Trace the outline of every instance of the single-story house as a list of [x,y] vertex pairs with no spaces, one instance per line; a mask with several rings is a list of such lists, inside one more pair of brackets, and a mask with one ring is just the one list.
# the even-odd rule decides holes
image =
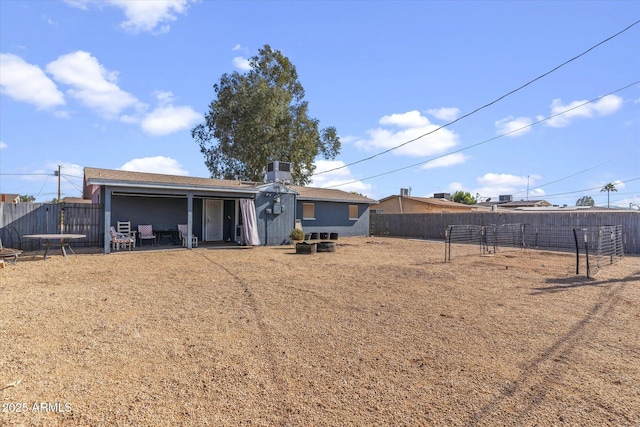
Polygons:
[[380,200],[378,204],[374,204],[370,208],[372,212],[381,213],[443,213],[466,212],[474,210],[474,206],[455,202],[442,198],[415,197],[405,194],[402,190],[400,195],[394,195],[386,197]]
[[18,194],[12,194],[0,193],[0,202],[15,203],[20,203],[20,195]]
[[536,208],[543,208],[552,206],[552,204],[544,200],[524,200],[514,201],[512,195],[500,195],[498,200],[492,200],[490,199],[484,202],[480,202],[476,205],[484,207],[488,207],[495,211],[497,208],[504,209]]
[[[290,242],[290,233],[298,221],[305,232],[317,232],[338,233],[343,236],[369,235],[369,206],[377,201],[362,196],[339,190],[322,189],[289,185],[276,169],[275,174],[267,172],[267,182],[262,183],[114,170],[85,167],[83,197],[104,205],[104,235],[109,237],[109,229],[120,221],[130,221],[132,229],[136,230],[138,225],[149,224],[160,233],[176,230],[178,224],[188,224],[189,236],[196,236],[202,242],[236,242],[249,245],[280,245]],[[110,252],[109,238],[105,238],[104,246],[105,254]],[[193,243],[188,237],[188,248]]]

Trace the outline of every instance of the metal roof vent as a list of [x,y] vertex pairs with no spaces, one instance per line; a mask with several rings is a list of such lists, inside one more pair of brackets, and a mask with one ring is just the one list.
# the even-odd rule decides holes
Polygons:
[[271,161],[273,162],[268,162],[267,167],[266,182],[276,182],[291,183],[292,179],[291,168],[291,163],[287,162],[275,161]]

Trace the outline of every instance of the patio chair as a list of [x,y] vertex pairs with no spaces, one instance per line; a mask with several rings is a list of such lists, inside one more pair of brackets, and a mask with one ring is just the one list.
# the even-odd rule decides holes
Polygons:
[[153,232],[153,228],[151,224],[147,224],[145,225],[138,225],[138,237],[140,241],[140,246],[142,246],[143,241],[146,240],[151,240],[152,238],[152,242],[155,246],[156,242],[156,236]]
[[136,231],[135,230],[131,230],[131,222],[129,221],[117,221],[117,232],[122,234],[126,234],[133,239],[133,247],[135,248],[136,235]]
[[10,248],[3,247],[2,241],[0,238],[0,259],[3,265],[4,263],[4,259],[6,258],[15,265],[17,264],[18,257],[21,253],[22,255],[22,250],[18,249]]
[[[177,226],[179,234],[179,238],[180,238],[184,247],[187,247],[188,231],[188,225],[186,224],[178,224]],[[198,245],[198,238],[194,235],[192,235],[192,247],[197,247]]]
[[134,243],[134,239],[128,234],[124,233],[118,233],[113,225],[110,227],[111,241],[111,246],[112,250],[118,250],[122,247],[127,248],[131,251],[132,247]]

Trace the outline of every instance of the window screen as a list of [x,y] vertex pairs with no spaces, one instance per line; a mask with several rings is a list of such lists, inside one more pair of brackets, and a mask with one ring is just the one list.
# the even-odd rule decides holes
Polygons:
[[303,219],[315,219],[315,205],[312,203],[303,203]]
[[349,205],[349,219],[358,219],[358,206],[356,205]]

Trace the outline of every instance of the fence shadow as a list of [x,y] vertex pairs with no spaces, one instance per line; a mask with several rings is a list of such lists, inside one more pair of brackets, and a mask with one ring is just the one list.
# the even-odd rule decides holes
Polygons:
[[640,281],[640,271],[639,271],[620,279],[616,279],[598,280],[594,278],[589,278],[581,276],[562,278],[551,278],[546,280],[546,283],[556,286],[547,286],[534,288],[534,292],[530,293],[530,295],[537,295],[564,291],[587,286],[602,287],[615,284]]

